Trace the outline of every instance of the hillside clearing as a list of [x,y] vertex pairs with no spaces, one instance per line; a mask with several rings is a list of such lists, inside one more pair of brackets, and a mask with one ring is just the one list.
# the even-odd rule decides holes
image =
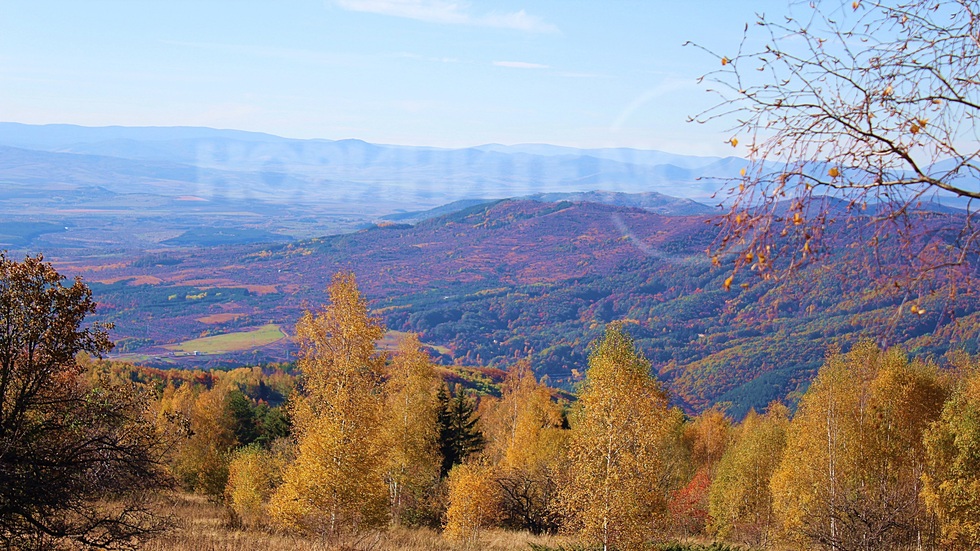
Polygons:
[[286,335],[277,324],[268,324],[252,330],[199,338],[163,347],[174,352],[209,354],[217,354],[241,351],[263,347],[283,339]]

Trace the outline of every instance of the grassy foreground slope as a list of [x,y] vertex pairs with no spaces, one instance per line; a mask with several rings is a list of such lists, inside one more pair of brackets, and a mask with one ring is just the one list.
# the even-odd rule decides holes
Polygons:
[[[187,494],[179,494],[173,497],[172,510],[177,520],[177,529],[167,535],[148,541],[142,549],[149,551],[322,551],[335,548],[315,539],[257,531],[248,531],[231,525],[226,509],[202,496]],[[361,541],[351,542],[352,548],[368,548],[379,551],[460,551],[473,548],[471,544],[450,542],[436,530],[421,528],[397,528],[382,534],[366,534]],[[567,542],[558,536],[538,535],[501,529],[496,529],[484,532],[480,545],[481,549],[488,551],[508,551],[516,549],[528,549],[530,543],[555,549]]]

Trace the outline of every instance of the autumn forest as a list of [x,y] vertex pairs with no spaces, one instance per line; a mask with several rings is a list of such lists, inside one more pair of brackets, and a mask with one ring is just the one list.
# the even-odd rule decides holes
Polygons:
[[[835,549],[972,549],[980,538],[980,464],[980,361],[964,354],[949,356],[946,368],[864,341],[845,353],[832,349],[794,412],[778,401],[737,421],[715,408],[690,417],[676,407],[630,336],[628,324],[610,323],[589,350],[583,379],[572,396],[537,380],[528,360],[516,361],[503,372],[491,369],[456,370],[435,365],[415,334],[406,335],[390,355],[377,347],[385,331],[379,318],[373,317],[350,272],[334,276],[325,307],[305,314],[295,329],[302,349],[298,363],[208,371],[162,370],[80,356],[76,384],[85,403],[108,392],[135,413],[116,428],[123,441],[142,434],[158,489],[115,493],[134,498],[126,523],[144,529],[113,533],[106,521],[85,526],[84,538],[121,545],[163,545],[176,525],[161,507],[169,495],[198,495],[223,508],[226,523],[260,540],[271,534],[290,534],[336,548],[372,548],[399,530],[435,530],[447,548],[469,548],[504,530],[537,549],[772,549],[827,547]],[[55,525],[42,530],[29,524],[7,526],[7,543],[59,546],[72,539]],[[6,261],[8,272],[20,265]]]

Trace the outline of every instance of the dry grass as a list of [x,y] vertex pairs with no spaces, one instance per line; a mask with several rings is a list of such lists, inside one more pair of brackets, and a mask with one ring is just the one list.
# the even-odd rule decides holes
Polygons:
[[251,293],[254,293],[260,295],[273,294],[278,293],[277,285],[271,284],[272,285],[252,284],[248,284],[244,285],[236,285],[236,287],[242,287],[246,289]]
[[203,496],[181,494],[175,497],[172,512],[176,518],[177,527],[169,533],[147,542],[142,548],[149,551],[237,551],[265,549],[271,551],[291,551],[324,550],[329,548],[303,539],[272,534],[242,531],[231,526],[230,519],[223,508],[207,501]]
[[244,316],[246,314],[240,313],[219,313],[197,318],[196,321],[207,324],[218,324],[228,322]]
[[384,533],[373,534],[341,545],[330,545],[316,539],[253,531],[245,531],[231,526],[230,521],[223,508],[207,501],[202,496],[180,495],[175,498],[172,511],[177,519],[177,528],[170,533],[148,542],[141,548],[148,551],[245,551],[257,550],[280,551],[346,551],[351,550],[384,551],[493,551],[528,550],[531,543],[548,545],[554,547],[569,543],[561,538],[550,536],[536,536],[526,533],[501,530],[492,530],[482,533],[477,544],[464,544],[447,541],[435,530],[397,528]]
[[155,285],[162,282],[161,278],[149,275],[135,275],[131,276],[121,276],[109,278],[98,279],[92,281],[105,284],[113,284],[121,281],[128,280],[127,285],[133,286],[144,285]]

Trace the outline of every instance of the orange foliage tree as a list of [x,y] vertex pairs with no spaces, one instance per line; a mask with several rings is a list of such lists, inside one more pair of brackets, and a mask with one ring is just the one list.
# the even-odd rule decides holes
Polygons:
[[495,478],[501,493],[502,524],[512,528],[525,529],[537,533],[558,528],[552,508],[557,489],[557,477],[561,455],[566,449],[567,431],[562,429],[562,407],[552,399],[552,390],[536,380],[529,360],[523,359],[510,366],[502,385],[501,398],[487,406],[483,424],[488,440],[485,456],[490,463],[496,465]]

